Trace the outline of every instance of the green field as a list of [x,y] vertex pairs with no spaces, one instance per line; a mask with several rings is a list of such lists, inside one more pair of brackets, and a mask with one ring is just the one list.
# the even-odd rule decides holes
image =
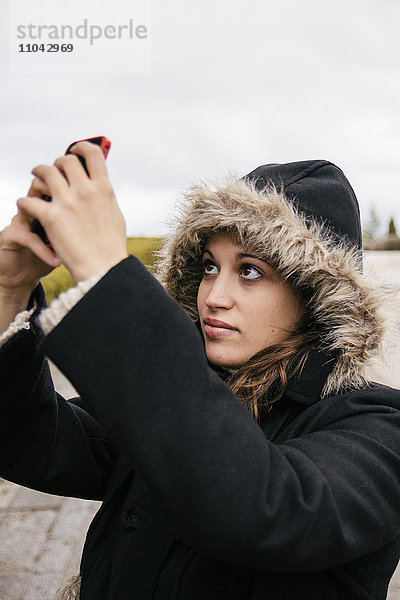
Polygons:
[[[129,254],[132,254],[139,258],[151,271],[156,258],[154,252],[161,247],[162,240],[158,237],[129,237],[127,240],[127,249]],[[75,285],[73,280],[69,272],[64,266],[60,266],[42,280],[46,293],[48,304],[62,292]]]

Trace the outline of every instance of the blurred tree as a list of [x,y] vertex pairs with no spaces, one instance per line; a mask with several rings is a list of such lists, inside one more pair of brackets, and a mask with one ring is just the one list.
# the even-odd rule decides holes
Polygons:
[[395,224],[394,219],[392,216],[389,222],[388,233],[388,235],[393,237],[397,237],[397,232]]
[[381,223],[380,219],[376,212],[374,204],[370,206],[369,217],[363,229],[363,238],[366,240],[372,240],[376,238],[378,234],[379,226],[380,228]]

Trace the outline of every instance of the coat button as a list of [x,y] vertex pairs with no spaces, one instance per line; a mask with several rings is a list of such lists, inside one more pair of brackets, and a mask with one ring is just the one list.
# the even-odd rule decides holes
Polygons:
[[129,509],[123,512],[122,516],[122,520],[123,526],[132,529],[138,529],[138,528],[143,520],[144,514],[144,510],[137,506],[134,506]]

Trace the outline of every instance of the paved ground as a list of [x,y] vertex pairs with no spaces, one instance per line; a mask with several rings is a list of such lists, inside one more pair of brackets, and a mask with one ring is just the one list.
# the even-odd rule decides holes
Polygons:
[[[78,500],[46,495],[0,480],[0,600],[49,600],[61,583],[78,571],[80,555],[86,531],[92,517],[98,506],[96,502]],[[370,276],[374,279],[381,276],[400,289],[400,252],[370,252],[366,258],[367,271],[372,266],[376,269]],[[377,364],[371,371],[374,379],[400,388],[400,348],[396,348],[394,342],[391,340],[386,343],[388,350],[385,365]],[[74,390],[55,368],[54,377],[57,389],[66,397],[74,396]],[[400,569],[399,567],[391,583],[388,600],[400,600]],[[399,299],[396,306],[400,309]]]
[[[61,585],[71,576],[79,572],[80,557],[87,529],[94,514],[100,504],[96,502],[48,495],[15,485],[0,479],[0,600],[49,600]],[[54,378],[57,388],[66,398],[76,395],[72,387],[54,366]]]

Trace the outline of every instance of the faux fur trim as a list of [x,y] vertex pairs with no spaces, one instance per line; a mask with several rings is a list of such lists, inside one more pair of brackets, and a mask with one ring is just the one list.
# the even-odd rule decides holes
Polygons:
[[185,196],[174,232],[166,237],[164,248],[159,252],[158,277],[165,288],[186,310],[193,320],[197,320],[196,296],[202,273],[201,259],[206,240],[220,229],[233,231],[243,245],[272,263],[284,278],[294,278],[298,285],[312,290],[312,316],[319,326],[322,344],[338,358],[323,390],[323,397],[345,389],[362,387],[365,383],[363,372],[364,366],[380,347],[384,331],[384,324],[380,312],[383,296],[363,277],[360,252],[340,242],[322,224],[305,217],[285,196],[283,192],[271,186],[260,191],[250,182],[230,177],[224,184],[212,188],[205,184],[192,187]]
[[80,596],[81,576],[79,575],[75,575],[66,582],[56,593],[53,600],[79,600]]

